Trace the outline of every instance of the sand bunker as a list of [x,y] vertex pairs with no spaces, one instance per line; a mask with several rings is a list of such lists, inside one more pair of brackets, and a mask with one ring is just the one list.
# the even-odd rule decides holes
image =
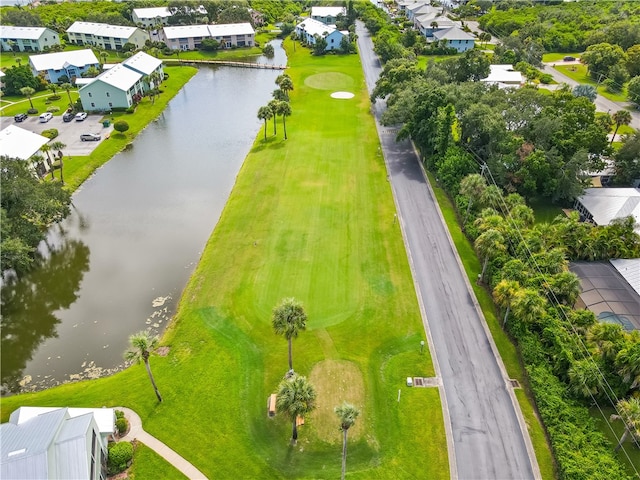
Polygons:
[[336,91],[338,92],[333,92],[331,95],[332,98],[343,99],[349,99],[354,97],[354,94],[349,92],[341,91]]

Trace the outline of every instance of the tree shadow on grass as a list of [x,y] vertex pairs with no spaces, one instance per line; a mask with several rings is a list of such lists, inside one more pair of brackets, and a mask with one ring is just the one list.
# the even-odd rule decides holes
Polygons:
[[275,136],[271,136],[267,138],[265,142],[264,137],[260,139],[260,141],[252,148],[251,153],[256,153],[262,151],[266,149],[280,149],[285,146],[286,140],[282,137]]

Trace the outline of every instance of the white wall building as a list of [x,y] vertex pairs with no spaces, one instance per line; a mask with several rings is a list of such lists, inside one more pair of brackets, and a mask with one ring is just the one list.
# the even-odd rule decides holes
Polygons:
[[214,39],[220,43],[221,48],[226,48],[252,46],[255,44],[255,31],[250,23],[237,23],[235,24],[197,25],[175,26],[165,27],[159,31],[159,40],[165,43],[167,47],[173,50],[180,50],[185,51],[198,49],[204,39]]
[[333,25],[327,25],[311,18],[307,18],[295,27],[296,36],[311,46],[316,44],[316,34],[327,42],[326,51],[336,50],[340,48],[342,38],[348,34],[340,31]]
[[315,6],[311,8],[311,13],[310,17],[315,20],[319,21],[327,25],[335,25],[337,17],[340,15],[346,16],[346,7],[323,7]]
[[94,53],[91,49],[84,49],[43,54],[39,55],[31,55],[29,58],[29,64],[35,77],[42,74],[50,83],[57,83],[60,77],[66,76],[70,82],[74,78],[80,77],[91,67],[99,68],[100,64]]
[[0,156],[5,156],[18,159],[27,160],[37,153],[44,144],[48,143],[50,139],[41,135],[29,131],[11,124],[0,131]]

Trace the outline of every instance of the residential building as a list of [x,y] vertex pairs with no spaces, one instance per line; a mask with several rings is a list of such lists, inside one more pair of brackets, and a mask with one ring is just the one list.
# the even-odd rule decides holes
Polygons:
[[104,24],[98,23],[76,21],[66,31],[69,38],[69,43],[77,45],[89,45],[98,47],[109,50],[119,50],[127,43],[133,44],[137,48],[142,48],[150,38],[147,32],[137,27]]
[[37,153],[44,144],[48,143],[50,139],[41,135],[29,131],[11,124],[0,131],[0,156],[5,156],[18,159],[27,160]]
[[159,32],[159,40],[165,43],[167,47],[173,50],[194,50],[200,48],[203,39],[213,39],[219,42],[222,48],[228,48],[250,46],[255,45],[255,32],[250,23],[238,23],[234,24],[200,25],[175,26],[165,27]]
[[48,28],[42,27],[1,26],[0,27],[0,42],[2,47],[2,51],[9,51],[16,50],[22,52],[39,52],[56,45],[60,45],[60,38],[58,33]]
[[87,479],[104,480],[106,476],[107,440],[115,432],[115,413],[113,409],[90,409],[22,407],[12,413],[8,423],[0,424],[0,477],[13,480]]
[[134,8],[132,11],[132,19],[135,24],[143,27],[144,28],[168,25],[168,20],[171,15],[168,7],[154,7],[152,8]]
[[145,91],[145,83],[143,79],[144,75],[122,64],[118,64],[105,71],[97,77],[90,83],[81,87],[79,90],[80,99],[85,111],[110,111],[115,108],[127,108],[132,106],[135,102],[137,96],[142,97]]
[[413,21],[417,16],[426,15],[430,14],[434,16],[440,16],[442,13],[442,8],[434,7],[429,4],[417,2],[412,4],[405,7],[404,11],[408,19]]
[[80,77],[91,67],[99,68],[100,64],[92,49],[67,51],[37,55],[31,55],[29,58],[29,63],[34,76],[41,75],[52,83],[57,83],[61,77],[66,76],[67,78],[66,82],[72,81],[76,78]]
[[447,47],[454,48],[459,52],[464,52],[474,48],[475,42],[475,37],[468,33],[457,27],[452,27],[447,29],[434,31],[433,36],[434,41],[446,42]]
[[333,25],[327,25],[311,18],[307,18],[295,27],[296,35],[305,42],[310,45],[315,45],[316,41],[316,35],[326,40],[327,44],[325,50],[328,51],[339,49],[341,44],[342,38],[347,35],[347,32],[341,32]]
[[338,15],[346,16],[346,7],[323,7],[315,6],[311,8],[311,13],[310,17],[315,20],[321,22],[326,25],[335,25]]
[[145,78],[150,76],[154,73],[158,73],[160,76],[160,83],[164,78],[164,74],[162,61],[144,52],[139,52],[131,57],[123,61],[122,65],[142,75],[145,82],[145,92],[152,88],[158,87],[151,82],[150,86],[146,84],[147,80]]
[[580,213],[581,218],[597,225],[608,225],[615,219],[620,218],[624,218],[630,215],[635,219],[636,224],[635,231],[640,235],[640,189],[634,188],[588,188],[581,197],[576,200],[574,208]]
[[406,11],[407,7],[411,7],[412,6],[429,4],[431,0],[398,0],[396,1],[397,9],[400,11]]
[[496,85],[500,88],[519,88],[524,82],[524,78],[521,72],[514,70],[513,65],[507,64],[502,65],[490,65],[490,72],[487,78],[479,80],[488,84]]
[[446,30],[453,27],[460,27],[460,22],[452,20],[445,16],[441,16],[436,13],[429,13],[427,14],[421,14],[414,17],[414,25],[420,32],[424,36],[428,38],[433,37],[434,32],[441,30]]

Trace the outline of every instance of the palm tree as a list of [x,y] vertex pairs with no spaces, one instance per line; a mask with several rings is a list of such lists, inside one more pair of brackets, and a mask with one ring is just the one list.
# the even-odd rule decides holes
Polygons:
[[297,419],[306,415],[315,409],[316,394],[315,389],[306,377],[295,375],[282,381],[279,387],[276,398],[276,405],[277,411],[282,412],[292,421],[292,433],[291,444],[295,445],[297,441]]
[[149,359],[151,352],[157,348],[159,341],[158,336],[151,336],[151,333],[147,331],[141,331],[130,336],[129,341],[132,348],[124,353],[124,357],[126,361],[144,362],[149,377],[159,402],[162,402],[162,398],[155,383],[155,381],[150,368]]
[[49,83],[47,86],[47,87],[53,94],[54,95],[56,94],[57,90],[59,87],[59,85],[55,83]]
[[335,412],[340,420],[340,429],[343,434],[342,463],[342,470],[341,479],[344,480],[346,471],[347,443],[347,433],[350,427],[354,425],[356,420],[360,413],[360,411],[354,405],[344,402],[343,404],[335,408]]
[[618,444],[615,448],[615,451],[619,450],[629,434],[640,441],[640,399],[636,397],[631,397],[628,399],[619,400],[616,405],[617,410],[620,414],[613,414],[610,418],[611,421],[620,420],[624,422],[625,426],[625,430]]
[[633,389],[640,387],[640,342],[637,341],[629,346],[620,350],[616,355],[615,364],[618,372],[625,382],[631,383],[630,388]]
[[626,110],[619,110],[612,115],[612,118],[616,126],[611,140],[610,145],[612,144],[614,140],[618,130],[621,125],[629,125],[632,119],[631,113]]
[[581,291],[579,278],[573,272],[565,271],[554,275],[549,282],[551,290],[557,301],[563,304],[570,306],[574,305]]
[[60,141],[56,141],[56,142],[51,143],[51,149],[57,152],[57,155],[59,163],[60,175],[61,182],[64,186],[63,169],[63,159],[64,155],[62,151],[62,149],[66,148],[66,144]]
[[493,298],[500,307],[505,309],[505,313],[503,321],[503,328],[505,325],[510,312],[511,304],[521,287],[518,281],[502,279],[496,286],[493,291]]
[[292,339],[297,337],[300,331],[305,330],[307,317],[302,304],[293,298],[286,298],[281,301],[279,305],[274,308],[272,318],[272,323],[275,333],[282,336],[288,340],[288,347],[289,371],[293,373],[292,358]]
[[480,279],[485,282],[485,276],[489,261],[493,257],[498,253],[505,250],[503,235],[498,231],[494,229],[489,229],[480,235],[474,242],[475,247],[479,255],[484,258],[483,262],[483,266]]
[[289,103],[285,101],[282,101],[277,103],[277,113],[282,116],[283,120],[284,139],[286,140],[287,138],[286,125],[286,117],[291,115],[292,112],[291,107]]
[[31,109],[33,110],[34,108],[31,97],[35,93],[35,89],[34,89],[30,87],[22,87],[21,89],[20,87],[20,92],[27,97],[30,103]]
[[268,102],[267,107],[271,109],[273,115],[274,123],[274,136],[275,136],[277,132],[276,123],[278,111],[277,113],[277,107],[278,101],[276,100],[270,100],[272,101]]
[[66,91],[69,99],[69,105],[71,106],[74,104],[70,95],[70,90],[74,87],[69,83],[64,83],[60,85],[61,88]]
[[466,223],[472,204],[474,200],[479,200],[487,185],[485,179],[479,174],[470,174],[461,180],[460,185],[460,194],[467,196],[469,200],[465,214],[464,223]]
[[512,311],[517,318],[528,323],[535,323],[546,313],[545,308],[547,303],[544,297],[541,296],[536,289],[526,288],[517,292],[511,303]]
[[273,114],[271,109],[267,106],[263,106],[259,108],[257,115],[258,119],[263,120],[264,122],[264,139],[266,142],[267,122],[268,120],[272,118]]
[[100,54],[99,54],[102,60],[102,64],[104,65],[105,64],[108,57],[108,52],[104,51],[101,51]]
[[279,84],[280,89],[284,92],[287,99],[288,101],[289,97],[289,96],[288,92],[292,91],[294,88],[292,80],[288,75],[284,74],[282,79],[280,83]]
[[586,398],[596,395],[600,392],[601,386],[601,373],[596,362],[591,358],[574,361],[568,372],[570,389],[575,393]]
[[51,178],[54,179],[54,170],[52,165],[53,165],[50,154],[51,148],[51,147],[48,143],[41,146],[40,151],[44,152],[46,155],[47,159],[47,163],[50,169],[51,174]]

